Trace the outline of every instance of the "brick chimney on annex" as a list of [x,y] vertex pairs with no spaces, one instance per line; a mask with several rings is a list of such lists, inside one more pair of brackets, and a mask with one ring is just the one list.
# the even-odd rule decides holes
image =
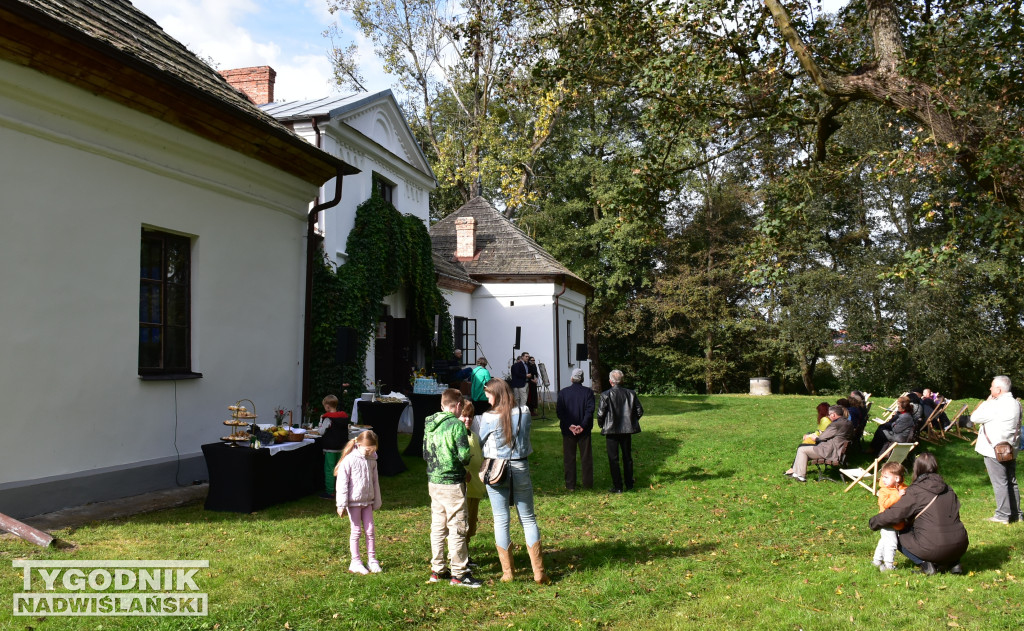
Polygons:
[[234,87],[242,92],[256,105],[263,105],[274,101],[274,88],[276,73],[270,66],[258,66],[220,71],[221,75]]

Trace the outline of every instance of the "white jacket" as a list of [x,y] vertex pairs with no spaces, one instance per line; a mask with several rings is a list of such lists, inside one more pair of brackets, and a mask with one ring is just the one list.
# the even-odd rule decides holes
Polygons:
[[975,448],[976,452],[986,457],[995,458],[994,445],[1004,441],[1010,443],[1016,452],[1019,448],[1021,441],[1021,407],[1011,393],[1005,391],[996,399],[989,399],[983,402],[971,416],[971,421],[978,426],[979,435]]
[[373,453],[369,458],[363,456],[357,446],[347,455],[343,458],[338,469],[336,489],[336,505],[338,509],[350,506],[372,506],[373,510],[378,510],[381,506],[381,499],[377,467],[377,454]]

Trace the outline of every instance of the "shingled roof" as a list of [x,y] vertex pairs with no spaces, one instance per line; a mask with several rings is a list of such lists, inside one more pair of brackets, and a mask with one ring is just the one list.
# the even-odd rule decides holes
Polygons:
[[[541,281],[562,282],[589,296],[593,294],[592,286],[569,270],[483,198],[478,196],[468,202],[453,213],[431,226],[430,232],[435,258],[463,269],[469,277],[478,282],[495,281],[520,282]],[[460,260],[456,258],[456,220],[464,217],[474,217],[476,231],[475,254],[473,260]]]
[[157,118],[266,163],[315,184],[322,184],[340,171],[344,174],[359,173],[355,168],[307,143],[261,110],[177,40],[166,34],[156,23],[126,0],[0,0],[0,58],[34,69]]

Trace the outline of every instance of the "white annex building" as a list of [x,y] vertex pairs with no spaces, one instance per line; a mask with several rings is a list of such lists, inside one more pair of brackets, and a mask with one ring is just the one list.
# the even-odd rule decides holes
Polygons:
[[463,349],[463,360],[472,365],[479,354],[487,358],[492,376],[501,377],[507,374],[513,359],[520,351],[514,349],[517,327],[520,332],[519,347],[545,366],[548,380],[546,398],[552,401],[558,390],[569,385],[572,371],[580,366],[589,377],[589,365],[585,360],[586,305],[594,290],[589,284],[566,268],[482,197],[476,197],[430,228],[434,259],[443,293],[449,302],[455,328],[456,348]]

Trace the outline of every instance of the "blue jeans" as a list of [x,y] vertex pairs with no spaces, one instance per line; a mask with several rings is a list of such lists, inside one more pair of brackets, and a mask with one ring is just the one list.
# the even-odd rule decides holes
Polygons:
[[918,566],[922,565],[925,561],[921,559],[903,547],[901,542],[897,538],[897,549],[916,565]]
[[508,550],[510,542],[510,493],[515,504],[525,536],[527,547],[539,542],[540,534],[534,511],[534,499],[532,483],[530,478],[528,460],[512,460],[508,465],[512,484],[499,487],[487,486],[494,522],[495,545]]

